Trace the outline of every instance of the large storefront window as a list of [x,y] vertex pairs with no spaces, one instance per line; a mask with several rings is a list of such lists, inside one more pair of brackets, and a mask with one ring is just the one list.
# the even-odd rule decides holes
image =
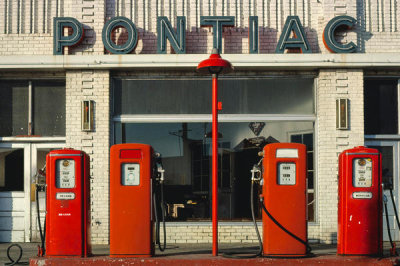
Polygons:
[[[209,114],[211,109],[210,101],[211,95],[210,80],[198,79],[164,79],[138,80],[114,79],[114,143],[146,143],[152,145],[156,151],[162,154],[165,171],[165,199],[168,206],[168,220],[208,220],[211,216],[211,126],[210,115],[202,116],[198,114]],[[250,207],[250,170],[260,159],[258,153],[267,144],[277,142],[299,142],[307,145],[309,164],[308,182],[309,186],[309,220],[314,221],[314,172],[313,167],[314,95],[312,78],[283,79],[227,79],[220,82],[221,91],[220,98],[224,109],[221,113],[219,127],[219,178],[218,182],[219,204],[219,218],[229,220],[247,220],[251,218]],[[256,206],[258,219],[261,215],[260,206]],[[293,118],[293,115],[305,115],[300,119]]]
[[0,136],[24,136],[28,135],[47,136],[65,136],[65,81],[45,80],[36,81],[4,80],[0,80],[0,122],[2,126],[0,128]]

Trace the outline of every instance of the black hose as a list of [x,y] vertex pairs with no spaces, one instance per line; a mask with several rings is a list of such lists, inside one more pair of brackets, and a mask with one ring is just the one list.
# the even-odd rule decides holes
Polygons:
[[399,228],[400,228],[400,224],[397,210],[396,205],[395,203],[392,189],[388,190],[390,191],[391,200],[393,205],[395,215],[398,227]]
[[388,214],[387,205],[387,200],[385,197],[384,202],[384,204],[385,214],[387,226],[387,231],[389,239],[392,249],[396,249],[395,248],[391,235],[390,230],[390,226]]
[[166,214],[164,200],[164,190],[163,183],[162,181],[160,187],[161,193],[160,191],[161,197],[161,210],[162,214],[163,232],[163,236],[164,240],[163,247],[162,249],[159,243],[159,247],[160,251],[164,251],[166,248],[166,233],[165,218]]
[[251,210],[252,218],[254,226],[257,236],[259,244],[259,251],[255,254],[238,256],[238,254],[251,253],[251,251],[243,250],[240,252],[226,252],[222,254],[225,257],[229,258],[242,259],[253,258],[258,257],[262,255],[263,247],[263,245],[255,217],[254,206],[254,183],[252,180],[251,189]]
[[41,251],[42,251],[40,255],[42,255],[42,257],[45,253],[45,240],[46,228],[45,230],[46,223],[46,219],[45,217],[44,226],[44,230],[42,231],[40,216],[39,199],[39,190],[37,186],[36,189],[36,199],[37,215],[38,225],[40,234],[41,242],[41,248],[40,246]]
[[[7,255],[8,259],[12,262],[8,263],[6,263],[4,264],[10,266],[15,265],[19,262],[22,257],[23,253],[22,247],[18,244],[11,244],[7,249]],[[19,250],[19,254],[17,259],[15,261],[10,255],[10,251],[12,247],[17,247]]]
[[166,248],[166,235],[165,216],[164,198],[163,193],[163,184],[161,181],[160,189],[161,205],[160,207],[162,215],[163,231],[163,245],[161,245],[160,236],[160,221],[158,215],[157,194],[153,192],[153,202],[155,215],[156,225],[156,244],[158,244],[159,250],[163,252]]
[[[266,208],[264,202],[262,198],[260,200],[262,208],[269,218],[282,230],[296,240],[306,246],[306,256],[312,256],[312,249],[307,242],[308,241],[305,241],[294,234],[287,229],[276,220]],[[297,255],[296,258],[298,258]],[[275,257],[277,256],[272,256]],[[287,258],[289,257],[284,257]]]

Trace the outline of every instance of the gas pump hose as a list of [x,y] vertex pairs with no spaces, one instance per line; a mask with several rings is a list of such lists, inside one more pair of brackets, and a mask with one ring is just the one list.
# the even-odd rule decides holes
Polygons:
[[390,193],[391,199],[392,202],[395,215],[398,227],[399,228],[400,228],[400,224],[398,214],[397,208],[395,203],[393,193],[393,189],[391,188],[389,189]]
[[386,195],[383,195],[384,208],[385,212],[386,221],[387,227],[387,231],[389,239],[392,248],[391,250],[391,254],[393,251],[393,255],[397,255],[395,244],[393,242],[392,237],[390,231],[390,226],[388,214],[387,203],[387,199]]
[[[7,249],[7,256],[10,261],[9,263],[4,263],[4,265],[11,266],[18,264],[23,265],[27,265],[30,263],[28,262],[19,262],[22,257],[23,253],[22,247],[18,244],[11,244]],[[17,258],[15,261],[10,255],[10,251],[12,247],[17,247],[19,249],[19,253]]]
[[160,182],[160,206],[162,214],[163,232],[163,245],[161,245],[160,238],[160,221],[158,215],[157,208],[157,204],[156,193],[153,193],[153,199],[154,209],[156,224],[156,244],[158,244],[159,249],[162,253],[166,248],[166,235],[165,216],[164,198],[163,191],[163,182]]
[[44,256],[45,254],[45,244],[46,226],[46,216],[44,222],[44,228],[42,232],[42,229],[40,217],[39,198],[39,190],[37,186],[36,188],[36,200],[37,216],[39,231],[40,232],[41,246],[39,247],[38,256]]
[[259,245],[259,249],[257,253],[249,255],[240,255],[240,256],[237,254],[249,254],[253,251],[251,250],[243,250],[239,252],[228,252],[222,253],[223,257],[239,259],[245,259],[258,257],[262,255],[262,253],[263,247],[261,238],[257,224],[255,217],[254,206],[254,183],[255,183],[252,179],[251,186],[251,193],[250,191],[251,197],[251,209],[252,219],[256,233],[258,239]]
[[[267,209],[262,198],[260,198],[261,205],[263,210],[272,221],[282,230],[290,236],[302,244],[306,247],[306,255],[303,257],[311,257],[315,255],[311,253],[312,251],[312,249],[307,242],[297,236],[291,232],[278,222],[271,214]],[[299,258],[299,256],[292,256],[294,257],[286,256],[282,256],[282,258]],[[267,257],[280,258],[280,256],[264,256],[262,257]]]

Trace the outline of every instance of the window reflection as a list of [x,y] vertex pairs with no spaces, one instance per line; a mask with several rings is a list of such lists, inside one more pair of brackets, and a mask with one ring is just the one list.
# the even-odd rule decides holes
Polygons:
[[[211,136],[211,123],[115,123],[115,143],[144,143],[152,145],[156,151],[162,154],[164,167],[166,172],[165,179],[165,199],[168,206],[168,220],[210,219],[211,209]],[[219,219],[250,219],[250,171],[253,165],[260,160],[258,153],[266,144],[276,142],[291,142],[297,137],[308,146],[308,150],[312,150],[312,142],[313,122],[269,122],[265,121],[265,125],[258,136],[251,129],[248,123],[219,123],[220,136],[218,145],[219,177],[218,183],[219,191]],[[262,217],[259,211],[258,218]],[[307,134],[301,132],[312,132]]]

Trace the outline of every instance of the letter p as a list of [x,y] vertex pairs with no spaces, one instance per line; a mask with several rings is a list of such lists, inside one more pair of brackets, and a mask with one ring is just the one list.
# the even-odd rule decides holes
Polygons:
[[[83,25],[79,21],[74,18],[68,17],[55,17],[53,21],[54,22],[53,31],[53,36],[54,40],[53,45],[53,55],[62,55],[63,53],[64,47],[72,46],[77,44],[83,39],[84,33]],[[72,34],[70,35],[64,36],[63,32],[65,27],[68,27],[72,29]]]

